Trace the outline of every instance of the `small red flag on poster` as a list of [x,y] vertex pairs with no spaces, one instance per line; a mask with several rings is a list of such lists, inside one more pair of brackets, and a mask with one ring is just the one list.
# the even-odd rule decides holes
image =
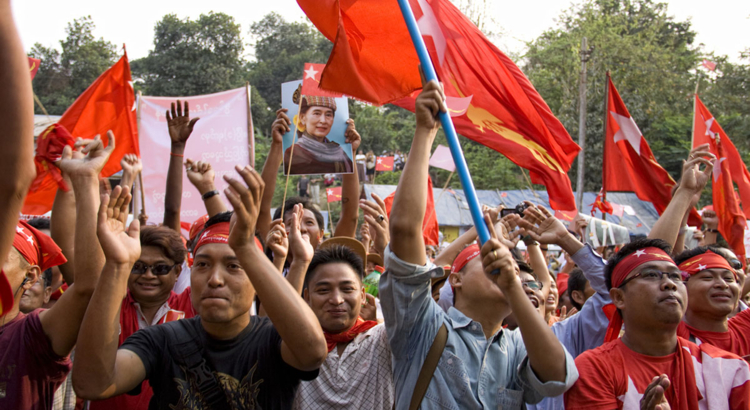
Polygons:
[[304,68],[304,72],[301,93],[302,95],[321,96],[336,98],[342,97],[344,94],[324,90],[319,87],[322,72],[325,67],[325,64],[321,64],[305,63]]
[[342,197],[342,187],[334,187],[332,188],[327,188],[326,191],[327,198],[327,202],[334,202],[341,201]]
[[393,155],[388,157],[377,157],[376,162],[376,166],[375,170],[378,171],[393,171],[394,167],[394,159]]

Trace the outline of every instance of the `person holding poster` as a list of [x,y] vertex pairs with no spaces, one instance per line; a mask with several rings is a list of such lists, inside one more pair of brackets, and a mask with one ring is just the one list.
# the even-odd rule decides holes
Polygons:
[[306,174],[349,173],[353,172],[353,163],[351,157],[351,147],[347,146],[349,153],[338,143],[328,138],[333,127],[337,108],[336,99],[332,97],[302,95],[296,91],[292,102],[299,105],[299,115],[295,118],[296,134],[296,141],[284,151],[284,167],[287,174]]

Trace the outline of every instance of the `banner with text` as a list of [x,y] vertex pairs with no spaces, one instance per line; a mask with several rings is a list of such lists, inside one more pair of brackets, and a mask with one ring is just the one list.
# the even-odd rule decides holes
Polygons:
[[[183,164],[188,157],[194,161],[206,161],[210,163],[215,173],[215,184],[225,203],[231,208],[223,192],[227,185],[223,178],[225,174],[236,175],[235,165],[254,165],[254,142],[248,88],[242,88],[206,95],[190,97],[161,97],[141,96],[139,103],[139,123],[140,149],[143,166],[143,177],[145,200],[145,209],[151,223],[161,223],[164,217],[165,193],[171,143],[165,115],[171,104],[177,100],[189,102],[190,118],[200,118],[187,142],[183,158],[179,158]],[[183,188],[181,212],[181,221],[190,223],[206,213],[201,196],[189,181],[183,168]]]

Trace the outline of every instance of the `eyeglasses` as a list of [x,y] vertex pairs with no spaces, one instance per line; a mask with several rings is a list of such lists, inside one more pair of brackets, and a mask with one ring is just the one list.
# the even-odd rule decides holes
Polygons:
[[731,267],[736,270],[742,269],[742,264],[740,260],[738,259],[730,258],[729,260],[728,258],[728,262]]
[[152,265],[148,265],[138,260],[133,266],[131,270],[131,274],[144,274],[150,269],[152,273],[157,276],[165,275],[169,273],[176,265],[171,265],[159,263]]
[[637,278],[640,278],[645,281],[652,282],[658,282],[662,281],[665,276],[671,281],[676,284],[684,284],[684,277],[682,272],[664,272],[656,270],[645,270],[626,279],[618,288],[622,288],[625,284]]
[[533,290],[538,290],[542,289],[543,285],[540,281],[523,281],[521,285],[526,286]]

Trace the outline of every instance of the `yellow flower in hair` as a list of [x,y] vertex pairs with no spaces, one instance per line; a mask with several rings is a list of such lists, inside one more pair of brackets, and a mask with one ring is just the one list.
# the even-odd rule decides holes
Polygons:
[[293,123],[296,125],[298,133],[299,132],[303,132],[305,131],[305,127],[304,123],[300,120],[299,115],[295,115],[293,118]]

